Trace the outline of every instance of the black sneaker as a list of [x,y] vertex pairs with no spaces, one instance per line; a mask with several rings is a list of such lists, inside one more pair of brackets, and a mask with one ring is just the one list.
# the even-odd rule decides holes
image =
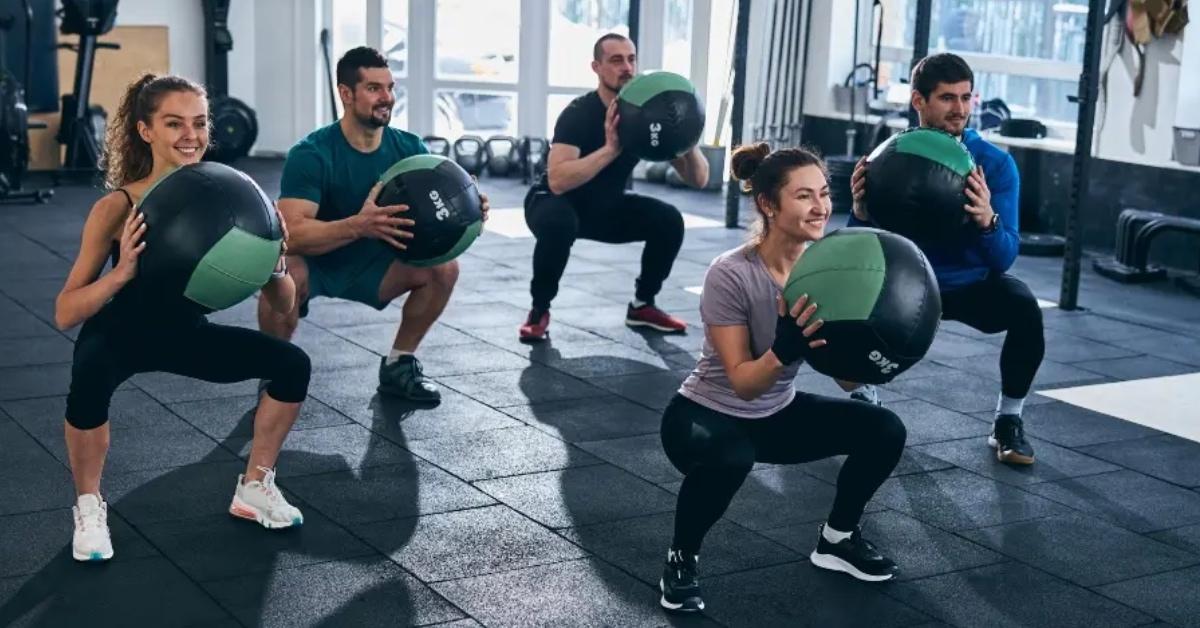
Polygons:
[[381,358],[381,363],[379,371],[379,384],[377,390],[381,393],[402,398],[419,403],[436,403],[441,401],[440,393],[435,385],[424,376],[421,364],[413,355],[404,355],[391,364],[387,363],[386,358]]
[[1023,465],[1030,465],[1034,463],[1034,452],[1032,446],[1025,438],[1022,419],[1018,415],[1008,414],[1002,414],[997,417],[993,426],[993,430],[988,439],[988,445],[995,449],[997,459],[1002,462]]
[[894,562],[880,554],[872,543],[862,537],[860,528],[856,528],[850,537],[835,544],[828,541],[823,535],[825,524],[821,524],[818,529],[818,545],[809,557],[813,565],[824,569],[846,573],[859,580],[875,582],[889,580],[896,576],[898,569]]
[[690,613],[702,611],[704,607],[697,576],[698,555],[685,556],[680,550],[670,550],[660,583],[661,594],[660,605],[666,610],[675,612]]

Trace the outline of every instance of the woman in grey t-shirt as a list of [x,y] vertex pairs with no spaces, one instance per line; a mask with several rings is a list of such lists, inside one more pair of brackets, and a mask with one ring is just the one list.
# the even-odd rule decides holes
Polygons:
[[[821,351],[839,350],[809,337],[820,327],[819,304],[800,301],[785,314],[780,288],[807,244],[822,237],[831,210],[825,167],[819,157],[803,149],[784,149],[772,153],[766,143],[739,148],[732,157],[733,172],[753,194],[761,225],[755,241],[716,257],[706,275],[700,308],[706,334],[702,357],[664,412],[661,437],[668,457],[685,476],[678,498],[674,536],[660,585],[662,607],[678,611],[698,611],[704,608],[696,575],[699,548],[706,533],[724,512],[755,462],[795,464],[846,454],[830,516],[821,526],[811,560],[815,566],[845,572],[861,580],[878,581],[894,578],[896,566],[862,537],[858,527],[865,505],[898,462],[907,437],[904,425],[893,412],[873,404],[796,392],[792,386],[804,344]],[[858,384],[839,382],[847,390]]]

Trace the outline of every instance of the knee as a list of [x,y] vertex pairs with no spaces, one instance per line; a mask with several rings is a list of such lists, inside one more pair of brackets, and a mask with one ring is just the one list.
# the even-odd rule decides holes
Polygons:
[[67,423],[72,427],[79,430],[92,430],[100,427],[108,422],[111,393],[106,393],[103,386],[96,383],[73,381],[67,398],[65,418]]
[[435,266],[430,269],[430,281],[437,286],[447,289],[452,289],[456,283],[459,276],[460,270],[459,264],[457,260],[452,260],[441,265]]
[[285,348],[274,362],[276,371],[272,376],[267,390],[272,399],[287,403],[300,403],[306,398],[311,377],[311,359],[304,350],[291,343],[283,343]]
[[548,199],[539,201],[535,201],[536,207],[526,211],[526,221],[532,233],[540,240],[544,239],[571,242],[576,238],[578,231],[578,220],[574,208],[560,199]]
[[875,407],[874,423],[872,432],[875,436],[874,440],[879,448],[885,451],[900,451],[904,448],[907,438],[907,429],[901,419],[891,410],[880,407]]
[[680,211],[672,205],[662,202],[655,205],[652,211],[652,220],[655,225],[658,232],[662,235],[682,239],[685,229],[684,220]]
[[1043,315],[1042,310],[1037,302],[1036,298],[1031,297],[1023,302],[1020,311],[1024,325],[1032,331],[1036,331],[1039,337],[1042,335],[1043,327]]

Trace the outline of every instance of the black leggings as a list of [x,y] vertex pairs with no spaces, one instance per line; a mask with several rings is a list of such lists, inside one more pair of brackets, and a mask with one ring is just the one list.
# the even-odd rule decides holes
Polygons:
[[991,334],[1007,330],[1000,359],[1001,386],[1004,396],[1023,399],[1028,393],[1043,358],[1045,349],[1042,314],[1036,299],[1025,283],[1007,274],[992,274],[983,280],[959,289],[942,292],[943,319],[959,321],[980,331]]
[[761,419],[744,419],[714,411],[676,393],[663,414],[661,438],[668,458],[685,477],[678,496],[672,549],[698,554],[704,536],[723,514],[755,462],[794,464],[847,454],[837,480],[837,492],[827,524],[835,530],[848,532],[855,529],[868,501],[897,464],[906,440],[906,428],[897,416],[888,409],[858,401],[838,399],[798,392],[794,400],[779,412]]
[[158,321],[139,323],[124,318],[110,307],[103,310],[85,323],[75,344],[71,383],[67,400],[66,421],[76,429],[93,429],[107,422],[112,394],[121,383],[136,373],[159,371],[173,373],[212,382],[228,383],[257,378],[270,380],[266,392],[273,399],[287,403],[300,403],[306,398],[310,376],[310,359],[303,350],[293,344],[250,329],[214,324],[201,317],[166,323]]
[[525,221],[537,239],[533,257],[532,302],[534,307],[546,310],[557,293],[560,280],[568,262],[571,247],[578,237],[608,243],[646,242],[641,259],[641,272],[636,282],[636,298],[651,303],[668,276],[683,240],[684,230],[682,215],[674,206],[656,199],[633,193],[625,193],[609,207],[580,206],[550,192],[531,189],[525,200]]

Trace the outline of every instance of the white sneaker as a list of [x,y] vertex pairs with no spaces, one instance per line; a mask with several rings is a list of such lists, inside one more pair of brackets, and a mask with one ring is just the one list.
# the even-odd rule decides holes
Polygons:
[[276,486],[274,469],[258,468],[266,473],[262,480],[243,483],[243,475],[239,473],[237,485],[229,510],[230,514],[237,517],[256,521],[263,526],[270,529],[285,528],[303,524],[303,516],[300,510],[289,504]]
[[75,524],[72,549],[74,559],[78,561],[105,561],[111,559],[114,554],[107,522],[107,504],[97,494],[84,494],[79,496],[73,510]]

